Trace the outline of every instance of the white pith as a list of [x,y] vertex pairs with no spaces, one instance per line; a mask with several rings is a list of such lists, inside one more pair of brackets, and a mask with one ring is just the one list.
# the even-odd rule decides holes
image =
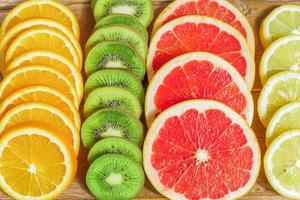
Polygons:
[[154,118],[155,118],[155,114],[159,111],[154,102],[154,98],[159,87],[163,82],[164,78],[175,68],[179,66],[182,66],[192,60],[206,60],[212,63],[216,66],[227,71],[231,76],[233,81],[237,86],[246,99],[247,101],[247,106],[245,112],[247,122],[251,125],[253,120],[254,111],[254,107],[253,98],[245,82],[241,76],[233,66],[223,59],[210,53],[204,52],[197,52],[193,53],[189,53],[175,58],[167,63],[158,71],[156,73],[153,78],[149,84],[146,95],[145,100],[145,113],[146,121],[149,127]]
[[147,60],[147,68],[148,80],[152,79],[154,75],[153,66],[153,59],[155,55],[156,50],[156,46],[163,34],[168,31],[173,30],[173,28],[181,24],[188,23],[186,22],[193,23],[198,23],[196,24],[204,23],[213,25],[217,27],[222,31],[224,31],[232,35],[238,40],[241,47],[241,55],[243,55],[246,61],[246,73],[245,80],[250,91],[252,88],[254,83],[255,71],[255,66],[254,59],[252,55],[249,47],[246,41],[242,35],[238,31],[227,24],[219,20],[213,18],[200,16],[185,16],[187,17],[182,17],[174,20],[162,26],[156,33],[152,39],[149,48]]
[[214,101],[204,100],[192,100],[180,103],[168,109],[159,115],[153,123],[150,128],[148,132],[145,140],[143,152],[144,160],[144,166],[146,174],[153,186],[163,195],[173,200],[180,200],[187,199],[184,195],[176,193],[173,189],[169,189],[163,185],[159,182],[159,177],[156,171],[152,166],[151,161],[152,145],[159,133],[160,128],[161,128],[166,120],[167,119],[173,116],[179,116],[185,112],[186,110],[195,109],[199,112],[203,112],[208,109],[217,109],[223,111],[232,121],[232,123],[236,123],[244,130],[245,136],[247,140],[247,145],[252,148],[253,154],[253,166],[250,172],[251,176],[247,184],[242,188],[234,192],[230,192],[221,199],[235,199],[243,195],[249,191],[255,183],[257,177],[259,173],[260,165],[260,149],[255,135],[245,120],[243,119],[236,113],[233,110],[222,104]]

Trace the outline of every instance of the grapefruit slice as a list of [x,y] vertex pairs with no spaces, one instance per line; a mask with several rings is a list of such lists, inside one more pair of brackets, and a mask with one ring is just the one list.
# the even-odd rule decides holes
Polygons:
[[166,64],[156,73],[148,87],[145,104],[145,112],[147,124],[150,125],[151,123],[158,114],[171,106],[186,100],[197,99],[209,99],[218,101],[223,103],[230,107],[246,119],[247,123],[251,125],[254,111],[254,106],[252,96],[243,79],[233,66],[221,58],[209,53],[201,52],[197,52],[193,53],[190,53],[177,57]]
[[155,72],[165,64],[165,63],[178,56],[189,52],[202,51],[213,53],[223,58],[235,67],[246,81],[249,89],[251,89],[254,83],[255,65],[253,57],[250,52],[250,50],[244,37],[235,29],[229,25],[213,18],[198,16],[186,16],[174,20],[161,27],[154,36],[150,45],[147,63],[148,78],[150,81]]
[[177,0],[168,5],[160,14],[156,20],[153,27],[153,34],[163,25],[170,21],[178,18],[183,16],[192,15],[197,15],[213,17],[226,23],[230,25],[236,29],[245,37],[253,55],[255,51],[255,38],[251,26],[243,14],[235,7],[227,1],[221,0]]
[[259,146],[254,133],[245,121],[235,112],[223,104],[214,101],[202,100],[186,101],[170,108],[159,115],[150,128],[144,144],[144,165],[145,171],[152,185],[163,195],[171,199],[191,199],[195,200],[202,199],[236,199],[247,193],[253,186],[259,173],[261,156]]

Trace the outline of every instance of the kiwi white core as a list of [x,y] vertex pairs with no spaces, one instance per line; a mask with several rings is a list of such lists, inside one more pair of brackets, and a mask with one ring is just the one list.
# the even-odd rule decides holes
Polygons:
[[202,163],[200,162],[205,162],[210,159],[208,152],[206,150],[198,149],[196,153],[197,164]]
[[122,184],[123,180],[123,176],[121,174],[117,173],[111,172],[107,178],[105,180],[108,184],[114,186],[114,185],[118,185]]
[[102,137],[123,137],[123,132],[121,130],[113,128],[109,127],[111,128],[108,128],[106,132],[102,133]]
[[34,164],[30,164],[28,167],[28,172],[32,174],[36,174],[37,172],[37,170]]
[[121,61],[110,61],[108,62],[107,62],[105,67],[108,68],[122,68],[126,69],[126,66],[123,65]]
[[298,161],[297,159],[296,166],[298,168],[300,168],[300,158]]
[[134,15],[135,13],[135,9],[133,7],[126,5],[122,5],[118,6],[114,6],[111,11],[113,12],[111,13],[117,13],[115,14],[119,13],[123,14]]

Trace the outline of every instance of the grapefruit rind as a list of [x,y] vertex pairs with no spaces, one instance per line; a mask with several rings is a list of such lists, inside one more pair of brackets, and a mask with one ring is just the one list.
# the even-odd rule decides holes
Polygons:
[[190,53],[179,56],[173,59],[167,63],[158,71],[156,73],[153,78],[149,84],[146,95],[145,102],[145,115],[148,126],[150,126],[154,119],[158,110],[155,105],[154,99],[159,87],[163,82],[164,79],[175,67],[182,66],[192,60],[203,60],[208,61],[212,63],[219,68],[226,70],[230,75],[232,77],[233,81],[247,100],[248,105],[245,113],[245,118],[249,125],[251,125],[253,120],[254,110],[254,105],[252,96],[245,83],[243,79],[233,66],[223,59],[210,53],[204,52],[197,52],[193,53]]
[[207,17],[192,15],[178,18],[167,23],[160,28],[154,35],[151,41],[149,48],[147,60],[147,70],[148,80],[150,81],[154,75],[153,66],[153,59],[155,55],[156,49],[157,44],[164,33],[174,29],[178,25],[186,23],[195,23],[199,24],[200,23],[211,24],[218,27],[222,31],[229,33],[235,37],[238,40],[241,47],[241,53],[245,58],[247,63],[245,81],[250,91],[253,86],[255,78],[255,65],[254,58],[251,54],[251,52],[246,40],[238,31],[229,25],[219,20],[209,17]]
[[[212,2],[216,2],[220,5],[223,6],[234,14],[239,20],[243,26],[243,27],[246,31],[247,35],[246,39],[249,46],[253,55],[255,54],[255,39],[253,31],[251,26],[249,22],[243,14],[234,6],[230,3],[226,1],[222,0],[215,0]],[[176,0],[178,1],[174,1],[167,6],[159,15],[154,23],[152,33],[152,37],[156,33],[158,29],[162,26],[164,22],[170,14],[174,13],[175,11],[179,6],[189,2],[198,2],[194,0]]]
[[[272,157],[275,152],[281,150],[280,146],[282,142],[286,141],[287,140],[293,140],[293,137],[299,137],[300,139],[300,130],[295,129],[284,133],[275,139],[268,148],[264,157],[264,170],[267,178],[273,189],[277,191],[280,194],[291,199],[299,199],[300,193],[300,192],[297,192],[285,189],[274,176],[272,172],[272,168],[274,165],[272,162]],[[296,152],[290,152],[291,154]]]
[[151,183],[155,188],[159,192],[166,197],[172,199],[189,200],[183,195],[177,193],[161,184],[159,177],[152,165],[151,161],[152,145],[154,141],[157,137],[160,129],[165,121],[169,118],[173,116],[179,116],[187,110],[192,109],[196,109],[199,113],[209,109],[216,109],[220,110],[226,114],[232,121],[232,123],[238,124],[244,130],[244,134],[247,139],[247,145],[250,146],[253,152],[253,166],[251,172],[251,176],[247,184],[243,187],[234,192],[228,194],[220,199],[236,199],[246,194],[254,185],[259,174],[260,167],[261,161],[261,154],[259,145],[256,137],[254,133],[245,120],[239,115],[230,108],[218,102],[209,100],[189,100],[191,101],[186,101],[169,108],[160,114],[155,120],[150,127],[144,142],[143,152],[144,166],[145,172]]

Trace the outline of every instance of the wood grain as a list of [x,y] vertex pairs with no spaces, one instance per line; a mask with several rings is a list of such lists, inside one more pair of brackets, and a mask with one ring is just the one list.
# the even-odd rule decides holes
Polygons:
[[[271,10],[280,5],[286,3],[299,3],[299,1],[283,0],[231,0],[231,2],[243,12],[250,22],[254,30],[256,41],[256,70],[258,67],[263,50],[259,42],[258,33],[259,27],[262,20]],[[85,176],[87,168],[87,160],[86,162],[87,153],[82,146],[78,159],[79,164],[76,178],[67,190],[59,197],[56,199],[63,200],[89,200],[94,199],[87,190],[85,183]],[[79,20],[81,28],[81,44],[84,45],[92,30],[94,23],[90,7],[90,0],[61,0],[61,2],[68,6],[75,13]],[[286,199],[279,195],[272,189],[265,176],[263,170],[263,165],[257,182],[253,188],[246,196],[240,199],[247,200],[279,200]],[[259,141],[262,152],[264,156],[265,148],[264,141],[265,129],[260,122],[257,115],[256,111],[252,127]],[[153,200],[161,200],[165,199],[155,191],[151,184],[147,181],[143,190],[137,199],[142,200],[150,199]],[[0,0],[0,24],[6,14],[6,13],[23,0]],[[153,4],[155,12],[155,18],[163,8],[168,5],[171,1],[167,0],[153,0]],[[253,91],[253,95],[256,105],[258,96],[261,89],[261,84],[257,75]],[[6,200],[11,199],[4,194],[4,193],[0,191],[0,200]]]

